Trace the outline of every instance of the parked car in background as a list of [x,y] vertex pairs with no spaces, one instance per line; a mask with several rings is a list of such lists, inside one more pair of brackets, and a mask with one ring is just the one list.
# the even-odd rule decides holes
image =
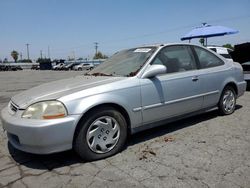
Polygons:
[[93,63],[80,63],[80,64],[73,67],[74,70],[79,70],[77,71],[86,70],[91,70],[95,67]]
[[0,64],[0,71],[7,71],[7,66],[2,64]]
[[217,46],[208,46],[206,47],[214,51],[222,56],[227,59],[233,61],[231,56],[230,54],[233,50],[228,48]]
[[250,86],[250,82],[249,84],[250,78],[250,42],[248,42],[246,43],[239,44],[234,46],[234,50],[231,54],[232,57],[234,61],[238,62],[242,65],[243,69],[244,75],[245,80],[248,81],[249,88]]
[[51,68],[53,69],[51,70],[59,70],[64,66],[66,65],[63,63],[59,63],[57,64]]
[[61,70],[73,70],[73,67],[78,65],[81,63],[68,63],[70,64],[66,64],[59,69]]
[[18,65],[17,67],[17,65],[13,66],[14,65],[10,66],[10,68],[12,71],[23,70],[21,66]]
[[31,70],[39,70],[40,69],[40,65],[32,65],[31,68]]
[[248,83],[249,87],[250,85],[250,61],[243,63],[242,64],[244,74],[244,78]]
[[23,70],[21,66],[13,65],[0,65],[0,71],[12,71]]
[[128,135],[186,117],[205,112],[212,109],[217,108],[222,115],[228,115],[234,112],[237,98],[244,94],[246,87],[241,64],[226,60],[216,53],[200,46],[189,44],[163,44],[139,47],[121,51],[115,54],[97,67],[89,72],[84,76],[80,76],[44,84],[30,89],[12,97],[7,107],[2,110],[1,114],[3,127],[7,134],[9,142],[16,148],[28,152],[40,154],[45,154],[74,149],[84,160],[96,160],[111,156],[122,150],[126,142]]

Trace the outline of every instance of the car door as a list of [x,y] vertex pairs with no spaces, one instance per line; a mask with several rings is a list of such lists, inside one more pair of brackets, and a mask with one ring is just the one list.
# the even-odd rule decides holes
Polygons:
[[203,108],[211,107],[217,105],[218,102],[220,97],[221,89],[223,88],[221,88],[226,78],[230,77],[230,74],[232,74],[232,67],[228,66],[219,58],[214,54],[207,50],[200,47],[194,46],[195,55],[196,55],[200,65],[199,76],[202,86],[202,91],[204,98],[203,104]]
[[167,73],[155,77],[150,79],[141,79],[142,112],[143,118],[143,123],[145,124],[165,119],[184,114],[195,111],[200,109],[202,104],[203,98],[201,95],[201,84],[199,79],[199,75],[197,75],[197,67],[196,62],[194,56],[190,47],[186,45],[175,45],[171,46],[168,46],[164,48],[158,53],[154,59],[151,64],[164,64],[167,68]]

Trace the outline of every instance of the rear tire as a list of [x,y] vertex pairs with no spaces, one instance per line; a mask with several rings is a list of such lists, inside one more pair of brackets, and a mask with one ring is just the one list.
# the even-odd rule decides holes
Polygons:
[[96,109],[91,112],[83,119],[79,122],[79,126],[76,131],[73,146],[74,149],[79,156],[86,161],[90,161],[102,159],[113,155],[121,151],[126,143],[127,135],[127,125],[126,121],[124,117],[120,112],[115,109],[111,107],[102,107],[97,109]]
[[224,89],[220,98],[219,105],[219,110],[221,115],[227,115],[231,114],[235,111],[236,101],[236,93],[233,87],[229,86],[226,86]]

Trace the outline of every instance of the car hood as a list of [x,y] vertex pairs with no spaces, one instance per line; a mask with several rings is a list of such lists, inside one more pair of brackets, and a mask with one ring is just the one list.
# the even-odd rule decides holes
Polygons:
[[114,77],[96,76],[98,77],[92,76],[78,76],[76,77],[70,78],[51,82],[49,83],[34,87],[21,93],[14,96],[11,100],[22,109],[23,108],[25,108],[31,104],[40,101],[57,99],[66,95],[79,91],[93,87],[110,83],[124,79],[126,78],[122,77]]

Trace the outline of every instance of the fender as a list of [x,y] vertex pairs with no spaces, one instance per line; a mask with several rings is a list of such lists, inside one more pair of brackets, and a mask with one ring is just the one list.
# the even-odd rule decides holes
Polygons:
[[133,109],[140,107],[141,107],[141,100],[140,87],[139,85],[136,87],[129,88],[114,90],[116,91],[101,93],[85,97],[72,101],[69,102],[63,98],[59,99],[58,100],[64,103],[67,108],[69,114],[74,115],[79,115],[83,116],[86,112],[95,107],[99,105],[110,103],[118,105],[125,109],[127,113],[129,116],[131,122],[133,122],[134,123],[130,126],[132,127],[141,125],[142,121],[142,115],[141,111],[133,111]]

